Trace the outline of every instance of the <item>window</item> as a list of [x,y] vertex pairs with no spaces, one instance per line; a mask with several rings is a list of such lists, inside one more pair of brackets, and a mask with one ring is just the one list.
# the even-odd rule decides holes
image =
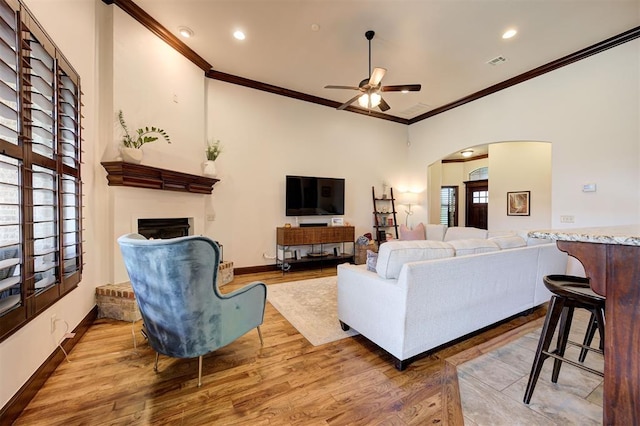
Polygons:
[[469,173],[469,179],[470,181],[483,180],[488,179],[488,167],[483,167],[476,169]]
[[441,188],[441,206],[440,217],[441,223],[448,227],[453,226],[458,226],[457,204],[458,204],[457,186],[446,186]]
[[472,195],[472,202],[475,204],[484,204],[488,203],[488,191],[474,191]]
[[81,190],[80,167],[81,159],[80,82],[77,74],[23,5],[16,0],[0,0],[0,264],[0,340],[5,338],[77,286],[81,278],[82,264]]

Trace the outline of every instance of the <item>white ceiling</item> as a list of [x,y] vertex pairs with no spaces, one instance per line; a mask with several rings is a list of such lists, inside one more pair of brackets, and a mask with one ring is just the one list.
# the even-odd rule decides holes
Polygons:
[[[184,41],[218,71],[344,103],[357,93],[347,90],[324,89],[325,84],[355,85],[368,76],[368,43],[364,35],[368,29],[377,33],[372,42],[372,66],[388,68],[382,85],[418,83],[423,86],[420,92],[404,94],[397,92],[383,94],[391,108],[386,114],[409,119],[640,25],[640,0],[277,0],[134,0],[139,6],[177,36],[180,25],[193,29],[194,37]],[[510,40],[502,40],[501,35],[507,28],[517,28],[518,34]],[[231,32],[241,28],[247,36],[243,42],[234,39]],[[493,67],[485,62],[502,55],[508,61]],[[311,30],[314,23],[320,27],[318,31]]]

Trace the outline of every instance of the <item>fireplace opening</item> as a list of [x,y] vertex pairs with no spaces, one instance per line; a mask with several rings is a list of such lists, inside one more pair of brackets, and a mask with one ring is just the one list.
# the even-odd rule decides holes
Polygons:
[[149,239],[166,239],[186,236],[190,234],[189,218],[161,218],[159,219],[138,219],[138,233]]

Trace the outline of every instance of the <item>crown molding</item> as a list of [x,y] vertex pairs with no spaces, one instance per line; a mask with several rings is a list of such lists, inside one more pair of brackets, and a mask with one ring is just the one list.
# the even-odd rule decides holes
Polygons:
[[442,162],[443,164],[450,163],[463,163],[476,160],[485,159],[489,157],[488,154],[483,154],[481,155],[473,156],[468,158],[456,159],[443,159]]
[[[342,103],[295,91],[277,86],[214,70],[210,70],[205,73],[207,77],[215,80],[222,81],[251,88],[258,90],[275,94],[334,108],[338,108]],[[403,124],[408,124],[409,120],[404,118],[394,116],[375,111],[350,106],[344,109],[348,111]]]

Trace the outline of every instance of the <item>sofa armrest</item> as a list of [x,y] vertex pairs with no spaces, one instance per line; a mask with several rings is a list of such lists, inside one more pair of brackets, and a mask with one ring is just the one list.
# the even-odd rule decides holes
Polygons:
[[339,320],[351,327],[401,360],[402,348],[404,341],[404,320],[406,316],[406,290],[398,285],[398,280],[381,278],[376,273],[367,271],[365,265],[340,264],[338,268],[338,316]]

